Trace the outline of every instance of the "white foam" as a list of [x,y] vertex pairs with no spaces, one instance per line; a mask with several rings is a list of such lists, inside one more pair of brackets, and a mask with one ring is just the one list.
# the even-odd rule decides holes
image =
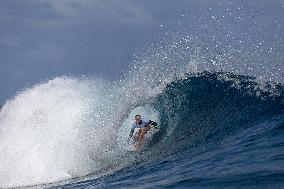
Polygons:
[[[99,162],[96,162],[88,155],[90,150],[88,144],[99,142],[100,138],[95,135],[90,135],[86,137],[92,130],[93,134],[97,128],[87,126],[90,117],[91,107],[90,102],[93,102],[92,107],[97,106],[94,104],[100,96],[90,83],[86,80],[73,79],[65,77],[57,78],[46,83],[38,85],[31,89],[25,91],[6,103],[0,115],[0,187],[10,187],[52,182],[88,174],[99,168]],[[94,125],[96,121],[91,121]]]

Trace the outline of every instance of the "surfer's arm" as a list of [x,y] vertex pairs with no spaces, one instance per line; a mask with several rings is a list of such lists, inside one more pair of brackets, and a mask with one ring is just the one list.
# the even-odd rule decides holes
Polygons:
[[131,128],[130,134],[129,135],[129,139],[132,138],[134,132],[136,127],[137,126],[133,124]]
[[149,120],[148,124],[153,126],[157,129],[158,128],[158,124],[156,122]]
[[134,128],[131,128],[131,129],[130,133],[129,138],[132,138],[134,132]]
[[148,123],[150,125],[156,126],[157,124],[157,123],[151,120],[149,120]]

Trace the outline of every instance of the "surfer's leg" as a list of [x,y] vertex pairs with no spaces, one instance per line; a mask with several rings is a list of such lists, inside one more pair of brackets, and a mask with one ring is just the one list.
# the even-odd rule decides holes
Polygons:
[[144,137],[144,131],[142,128],[140,130],[142,131],[139,133],[139,137],[138,140],[139,138],[136,148],[140,148],[142,145]]
[[150,129],[150,127],[144,127],[140,129],[141,131],[139,134],[139,139],[141,142],[144,138],[145,134],[147,134],[147,130],[148,132]]
[[137,132],[136,134],[135,132],[135,140],[140,140],[141,131],[141,127]]
[[142,146],[144,137],[148,130],[149,132],[150,128],[151,127],[143,127],[142,129],[141,127],[137,133],[138,135],[138,141],[139,141],[135,146],[136,148],[140,148]]

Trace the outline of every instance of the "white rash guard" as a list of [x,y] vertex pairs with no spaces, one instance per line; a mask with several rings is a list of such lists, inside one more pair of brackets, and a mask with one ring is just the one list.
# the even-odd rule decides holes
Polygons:
[[130,134],[130,136],[131,138],[134,132],[135,128],[141,128],[149,126],[149,121],[142,120],[142,123],[141,124],[137,124],[136,122],[133,123],[131,129]]

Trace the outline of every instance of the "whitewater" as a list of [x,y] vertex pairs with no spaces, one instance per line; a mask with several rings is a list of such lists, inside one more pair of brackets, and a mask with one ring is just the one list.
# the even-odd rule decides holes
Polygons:
[[[118,80],[110,81],[92,76],[59,76],[18,92],[15,97],[7,100],[0,113],[0,188],[24,187],[69,188],[73,187],[84,188],[167,188],[171,187],[186,188],[190,187],[197,188],[237,188],[241,187],[254,188],[284,188],[284,120],[283,35],[276,38],[271,38],[280,28],[269,28],[258,25],[256,20],[248,21],[252,27],[244,28],[242,32],[229,30],[231,26],[225,27],[228,17],[215,18],[219,15],[212,16],[207,12],[202,18],[196,18],[196,23],[186,24],[187,19],[184,15],[178,25],[171,25],[162,29],[161,36],[140,52],[134,55],[134,59],[127,72]],[[125,149],[133,116],[140,113],[145,118],[157,121],[161,128],[146,145],[142,151],[132,152]],[[234,24],[241,24],[237,18]],[[246,19],[245,13],[241,18]]]

